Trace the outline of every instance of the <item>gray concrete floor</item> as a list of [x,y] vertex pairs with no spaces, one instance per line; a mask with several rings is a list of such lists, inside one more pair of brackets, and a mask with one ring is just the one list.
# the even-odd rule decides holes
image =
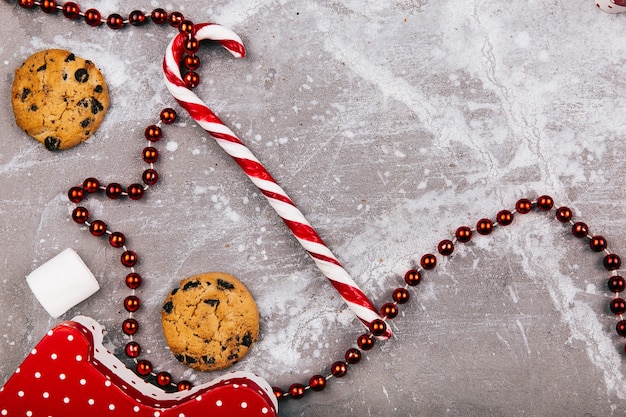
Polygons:
[[[236,61],[212,44],[201,47],[201,84],[196,91],[266,165],[370,297],[378,305],[387,301],[406,270],[460,226],[514,206],[516,199],[548,194],[608,239],[610,250],[626,255],[625,158],[626,16],[601,13],[591,1],[524,2],[395,0],[330,2],[235,0],[158,2],[139,0],[130,5],[120,1],[96,2],[103,14],[162,6],[181,11],[194,22],[215,21],[240,33],[248,49],[248,58]],[[477,238],[426,276],[392,325],[396,337],[378,346],[343,379],[333,379],[325,392],[280,404],[280,415],[293,416],[562,416],[626,416],[623,342],[615,334],[601,260],[550,215],[533,213],[488,237]],[[121,302],[128,293],[118,252],[70,221],[66,190],[89,176],[125,184],[136,181],[145,167],[139,156],[145,144],[142,133],[164,107],[175,104],[163,86],[160,64],[173,29],[152,25],[114,31],[22,9],[12,1],[0,2],[0,93],[2,145],[0,152],[0,313],[0,383],[5,382],[40,338],[55,324],[79,314],[91,316],[107,328],[106,345],[121,356],[125,340],[119,326],[125,316]],[[307,381],[311,374],[325,373],[361,333],[359,325],[265,201],[230,158],[181,109],[179,123],[165,127],[158,167],[162,180],[141,202],[89,200],[91,212],[128,236],[129,246],[140,254],[143,277],[140,341],[159,368],[200,384],[217,375],[192,373],[171,357],[161,333],[159,308],[167,292],[185,277],[205,271],[226,271],[245,281],[257,299],[261,315],[261,337],[249,357],[235,367],[258,373],[275,386]],[[26,136],[14,123],[9,97],[14,71],[31,54],[44,48],[64,48],[95,62],[108,80],[112,105],[99,131],[83,145],[53,154]],[[47,316],[25,284],[26,274],[67,247],[76,249],[100,281],[101,291],[57,320]]]

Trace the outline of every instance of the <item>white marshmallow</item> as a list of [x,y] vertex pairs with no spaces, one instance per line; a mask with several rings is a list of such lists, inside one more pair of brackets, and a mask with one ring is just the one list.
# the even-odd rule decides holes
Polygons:
[[56,318],[62,315],[71,308],[89,297],[99,290],[99,285],[93,274],[74,250],[68,248],[29,274],[26,280],[30,288],[40,303],[52,317]]

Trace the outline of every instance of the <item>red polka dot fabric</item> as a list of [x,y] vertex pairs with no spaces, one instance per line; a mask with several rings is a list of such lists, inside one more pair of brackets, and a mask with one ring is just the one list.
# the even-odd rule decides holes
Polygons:
[[61,324],[49,332],[33,350],[0,391],[0,416],[55,417],[79,416],[160,417],[241,416],[277,416],[277,402],[268,383],[255,375],[245,372],[231,373],[205,385],[180,393],[165,393],[137,377],[102,346],[102,329],[94,322],[87,321],[87,326],[76,321],[69,321]]

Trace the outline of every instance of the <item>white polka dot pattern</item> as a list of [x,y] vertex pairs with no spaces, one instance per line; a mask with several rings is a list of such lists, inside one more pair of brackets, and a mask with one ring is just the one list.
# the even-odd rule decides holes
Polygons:
[[102,346],[102,328],[92,319],[80,317],[60,324],[45,336],[0,391],[0,416],[42,416],[63,417],[77,415],[104,415],[114,417],[130,416],[149,417],[201,417],[209,415],[230,416],[277,416],[278,404],[269,384],[258,376],[245,372],[235,372],[221,377],[209,383],[181,393],[164,393],[138,377]]
[[626,13],[626,0],[596,0],[595,2],[597,7],[606,12],[611,14],[620,13]]

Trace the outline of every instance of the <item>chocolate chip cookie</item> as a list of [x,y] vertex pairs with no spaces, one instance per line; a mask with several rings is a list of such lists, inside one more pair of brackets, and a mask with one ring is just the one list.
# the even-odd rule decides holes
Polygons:
[[179,288],[173,290],[166,299],[161,312],[164,335],[172,352],[180,362],[200,371],[210,371],[223,369],[241,360],[247,353],[258,337],[259,325],[259,316],[256,304],[248,289],[238,280],[229,274],[214,272],[194,276],[181,281]]
[[108,89],[102,74],[91,61],[83,59],[68,51],[57,49],[48,49],[33,54],[16,70],[12,90],[12,105],[17,125],[50,150],[60,150],[72,147],[88,139],[99,127],[109,106],[109,98]]

